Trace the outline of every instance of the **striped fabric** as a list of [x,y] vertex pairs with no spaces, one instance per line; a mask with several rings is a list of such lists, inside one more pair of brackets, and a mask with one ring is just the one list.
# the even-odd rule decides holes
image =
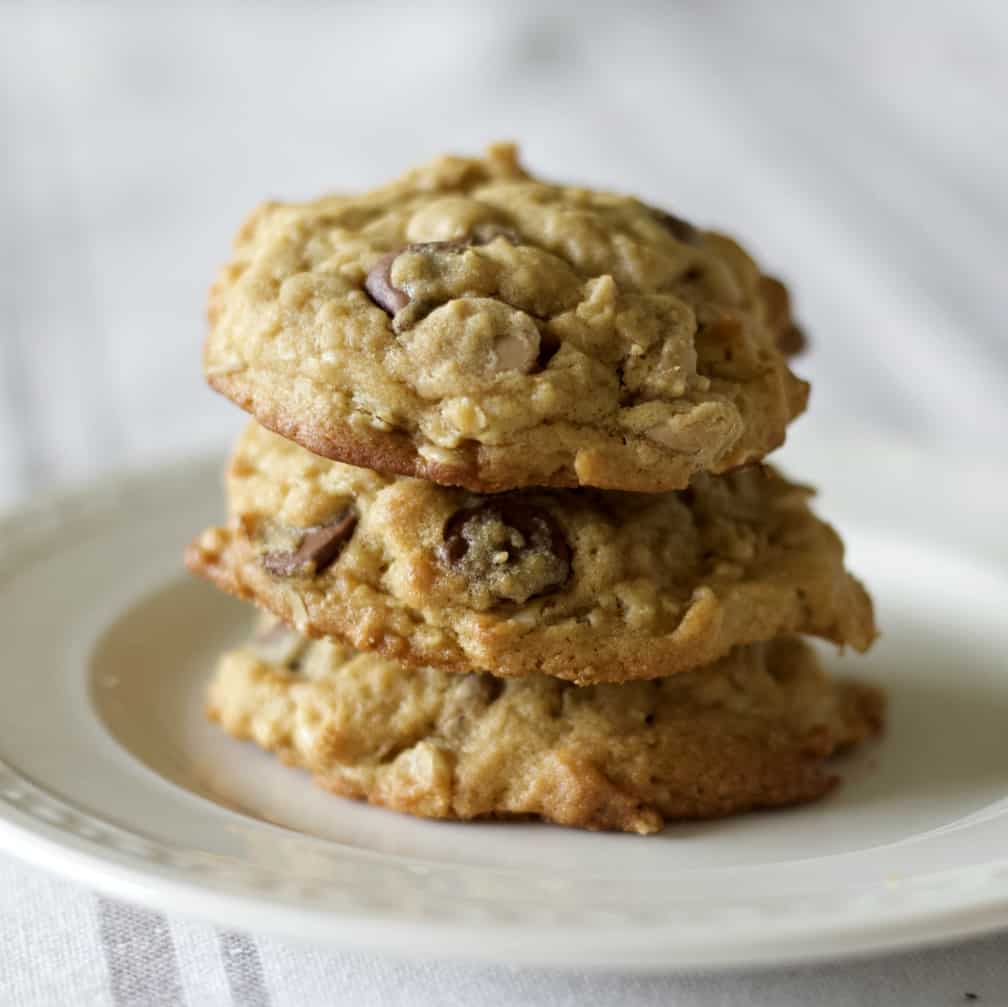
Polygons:
[[[204,391],[197,371],[204,289],[241,215],[266,193],[294,197],[330,187],[357,188],[445,148],[471,150],[498,136],[522,139],[530,165],[548,174],[626,188],[704,223],[742,234],[771,269],[792,281],[816,350],[800,367],[815,383],[810,426],[862,425],[949,451],[1005,460],[1008,423],[1008,286],[1004,279],[1008,244],[1008,6],[999,0],[888,0],[876,3],[579,3],[395,4],[198,4],[0,4],[0,504],[15,504],[51,484],[224,442],[242,422],[234,410]],[[297,948],[113,903],[0,858],[0,1005],[158,1005],[593,1004],[955,1004],[973,992],[989,1003],[1008,1003],[1008,939],[859,965],[726,978],[650,979],[534,973],[446,964],[413,965],[369,956]]]
[[933,1007],[966,1003],[965,992],[978,994],[981,1004],[1002,1006],[1008,985],[1008,943],[1002,938],[986,939],[955,948],[839,966],[784,970],[748,975],[667,978],[572,974],[445,963],[412,963],[375,956],[310,949],[268,939],[256,939],[114,903],[0,859],[0,1003],[6,1007],[217,1007],[416,1007],[469,1007],[486,1004],[496,1007],[710,1007],[844,1007],[882,1005]]

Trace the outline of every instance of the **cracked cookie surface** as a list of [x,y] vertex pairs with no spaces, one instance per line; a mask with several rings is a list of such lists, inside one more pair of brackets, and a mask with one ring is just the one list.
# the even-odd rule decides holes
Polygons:
[[790,633],[810,633],[863,651],[876,636],[871,603],[863,588],[844,568],[842,544],[834,531],[807,508],[810,491],[761,466],[712,477],[698,475],[690,489],[665,495],[541,489],[489,497],[405,477],[390,477],[322,458],[252,423],[236,445],[228,476],[229,523],[201,535],[186,552],[189,567],[234,595],[251,599],[311,636],[335,635],[355,646],[412,663],[462,672],[483,668],[508,677],[540,672],[587,684],[659,677],[713,662],[736,646]]
[[335,792],[419,816],[441,818],[535,816],[568,826],[645,833],[658,831],[666,820],[706,818],[812,800],[825,794],[836,782],[823,761],[880,731],[885,703],[877,688],[827,678],[809,645],[792,638],[740,648],[710,667],[653,682],[581,688],[541,675],[506,681],[487,674],[452,675],[426,668],[415,668],[331,642],[311,642],[274,627],[253,644],[223,656],[209,692],[208,714],[229,733],[276,753],[286,762],[309,770],[320,785]]
[[786,366],[799,338],[782,284],[764,275],[739,245],[632,198],[536,180],[519,167],[513,148],[498,144],[483,158],[441,157],[376,190],[356,197],[332,196],[301,204],[264,203],[236,235],[233,256],[211,289],[204,361],[208,381],[265,425],[323,456],[486,493],[534,485],[661,491],[684,488],[697,471],[721,472],[760,458],[783,442],[786,424],[805,408],[808,389]]

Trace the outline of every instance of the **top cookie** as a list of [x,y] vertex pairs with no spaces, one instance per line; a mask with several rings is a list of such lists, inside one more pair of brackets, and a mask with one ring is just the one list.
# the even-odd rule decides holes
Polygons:
[[787,423],[804,410],[808,389],[786,366],[799,341],[782,284],[766,276],[733,240],[695,227],[633,198],[537,181],[519,166],[513,146],[497,145],[482,160],[444,156],[375,191],[356,197],[330,196],[305,204],[264,203],[237,233],[233,257],[211,289],[205,367],[209,382],[265,425],[327,458],[489,493],[526,486],[585,486],[653,492],[684,488],[697,471],[722,472],[762,457],[782,442]]

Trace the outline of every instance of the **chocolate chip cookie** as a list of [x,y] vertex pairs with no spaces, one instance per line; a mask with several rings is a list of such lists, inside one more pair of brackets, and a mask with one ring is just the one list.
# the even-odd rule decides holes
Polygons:
[[542,489],[488,496],[404,477],[392,477],[324,459],[252,423],[239,440],[228,474],[230,522],[201,536],[186,553],[189,567],[238,597],[251,598],[310,636],[334,635],[358,647],[409,662],[463,673],[482,668],[507,677],[541,672],[584,684],[660,677],[713,662],[737,646],[800,631],[864,650],[876,636],[871,603],[863,588],[843,567],[843,546],[833,530],[808,510],[810,491],[759,465],[716,477],[699,475],[685,491],[657,494]]
[[828,757],[877,733],[883,724],[884,701],[872,686],[830,680],[820,669],[810,646],[794,638],[739,648],[711,667],[653,682],[580,688],[540,674],[506,681],[487,674],[452,675],[427,668],[415,668],[331,642],[311,642],[272,628],[259,641],[222,657],[210,691],[208,712],[228,733],[277,753],[286,763],[308,769],[323,788],[415,815],[438,818],[535,816],[572,827],[654,833],[668,820],[705,818],[808,801],[824,795],[837,780],[823,765]]
[[538,181],[522,169],[511,146],[497,145],[483,158],[442,157],[360,197],[330,196],[302,204],[267,203],[255,211],[236,236],[233,256],[211,288],[205,370],[210,383],[272,429],[329,458],[487,493],[529,486],[585,486],[649,492],[682,489],[696,472],[719,473],[761,458],[783,441],[787,423],[804,410],[809,387],[789,370],[786,357],[802,343],[782,284],[764,275],[738,243],[631,197]]

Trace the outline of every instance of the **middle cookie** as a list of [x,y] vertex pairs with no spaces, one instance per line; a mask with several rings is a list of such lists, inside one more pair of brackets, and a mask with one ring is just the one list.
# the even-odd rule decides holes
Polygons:
[[843,567],[843,546],[835,532],[808,509],[809,489],[790,483],[768,467],[749,468],[717,477],[699,476],[689,490],[664,494],[605,493],[589,490],[535,490],[487,496],[328,461],[252,423],[238,442],[228,475],[229,524],[204,533],[187,551],[188,566],[234,595],[251,599],[310,636],[330,635],[401,660],[461,672],[487,668],[505,677],[540,672],[585,684],[654,678],[712,663],[735,646],[793,633],[810,633],[864,651],[876,636],[871,603],[864,589]]

